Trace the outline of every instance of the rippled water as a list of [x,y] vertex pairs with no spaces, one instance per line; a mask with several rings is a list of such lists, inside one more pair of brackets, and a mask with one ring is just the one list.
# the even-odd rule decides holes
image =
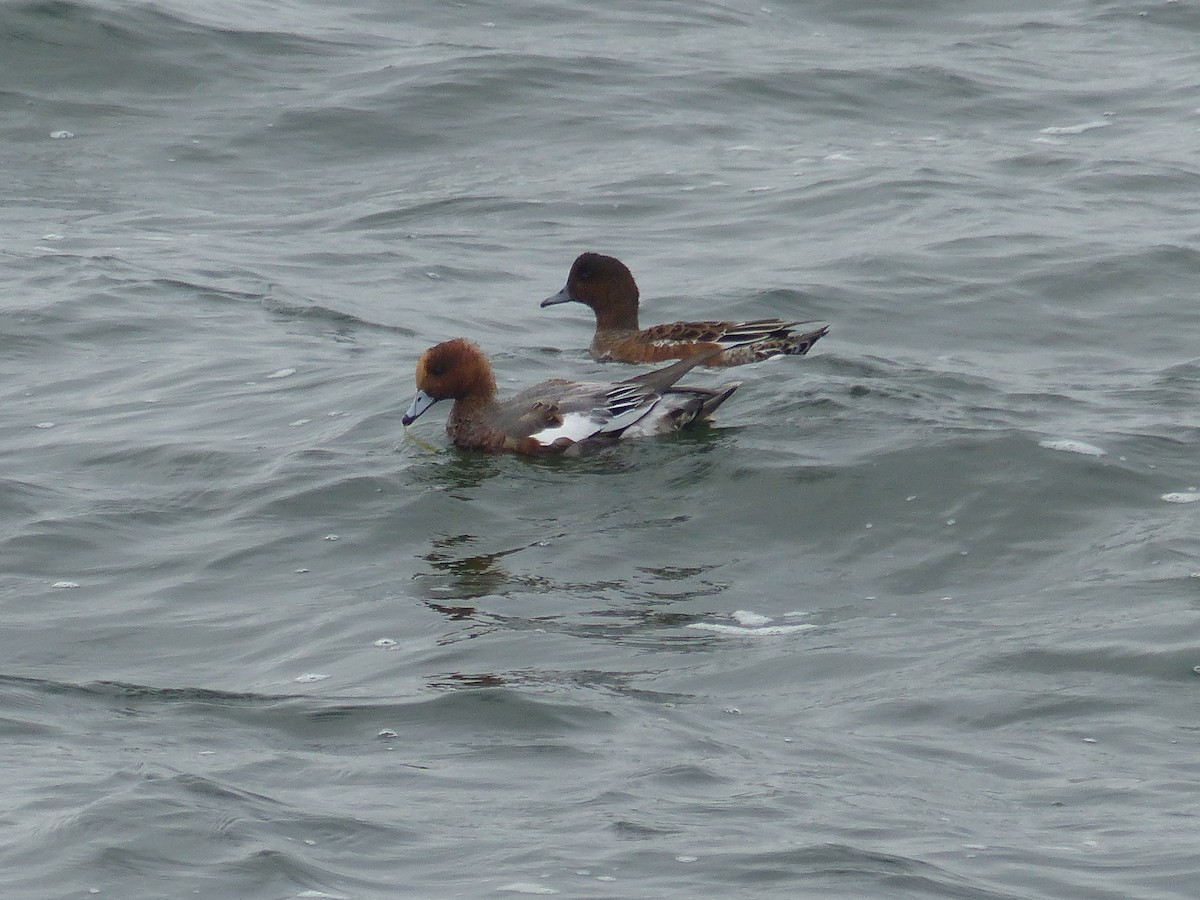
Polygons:
[[[1198,880],[1199,353],[1200,197],[1200,11],[1194,3],[642,4],[133,3],[110,1],[0,5],[0,233],[6,275],[0,303],[0,724],[6,745],[0,880],[15,897],[466,897],[556,893],[568,897],[1193,898]],[[822,319],[833,327],[809,357],[746,367],[715,428],[571,460],[488,459],[448,448],[438,406],[405,436],[400,426],[421,349],[462,333],[490,352],[503,391],[550,376],[626,377],[587,358],[591,324],[582,307],[537,308],[584,248],[620,255],[639,277],[645,323],[697,317]]]

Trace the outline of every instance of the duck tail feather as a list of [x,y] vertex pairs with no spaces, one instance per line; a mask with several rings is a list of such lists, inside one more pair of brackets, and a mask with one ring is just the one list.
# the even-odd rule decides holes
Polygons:
[[657,393],[661,393],[681,379],[688,371],[723,352],[723,348],[718,347],[705,352],[690,356],[663,368],[626,379],[619,383],[630,383],[640,385]]

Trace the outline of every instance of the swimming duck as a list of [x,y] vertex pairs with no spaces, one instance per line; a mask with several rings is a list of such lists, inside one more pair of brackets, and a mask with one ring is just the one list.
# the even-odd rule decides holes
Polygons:
[[675,386],[682,376],[718,351],[697,355],[661,369],[614,383],[583,383],[555,379],[539,383],[506,400],[498,400],[495,379],[489,361],[477,344],[457,337],[426,350],[418,361],[416,375],[417,394],[401,421],[408,426],[440,399],[455,400],[445,430],[455,445],[463,449],[538,455],[551,455],[605,444],[620,439],[675,431],[705,421],[739,386],[734,382],[714,389]]
[[542,308],[567,302],[579,302],[591,308],[596,316],[596,329],[590,348],[591,355],[598,361],[645,363],[692,356],[698,353],[721,350],[706,356],[704,364],[710,366],[728,366],[760,361],[784,355],[804,355],[828,330],[827,325],[798,333],[794,329],[806,322],[765,319],[742,322],[720,321],[678,322],[639,328],[638,315],[639,292],[632,274],[626,265],[614,257],[588,252],[576,257],[564,288],[541,302]]

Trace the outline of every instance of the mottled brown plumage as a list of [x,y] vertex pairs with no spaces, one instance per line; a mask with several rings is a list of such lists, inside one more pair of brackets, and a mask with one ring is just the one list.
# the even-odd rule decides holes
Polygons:
[[594,253],[583,253],[573,263],[565,288],[540,303],[543,307],[571,301],[582,303],[595,311],[596,329],[590,348],[591,355],[599,361],[643,363],[682,358],[702,353],[711,353],[704,364],[711,366],[731,366],[760,361],[782,355],[804,355],[829,329],[821,326],[798,333],[794,329],[806,322],[766,319],[743,322],[721,321],[679,322],[640,328],[638,318],[639,291],[630,270],[619,259]]

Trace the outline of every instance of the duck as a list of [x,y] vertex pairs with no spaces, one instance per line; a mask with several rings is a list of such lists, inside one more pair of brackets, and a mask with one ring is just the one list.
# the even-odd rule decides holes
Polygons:
[[596,319],[596,329],[590,348],[591,357],[601,362],[650,363],[705,354],[704,366],[730,366],[756,362],[787,355],[804,356],[830,328],[824,326],[797,332],[797,327],[811,322],[762,319],[747,321],[711,321],[677,322],[640,328],[638,319],[639,291],[630,269],[616,257],[586,251],[577,257],[571,267],[566,284],[559,292],[541,301],[541,308],[568,302],[577,302],[592,308]]
[[541,382],[505,400],[497,400],[497,387],[491,364],[479,345],[460,337],[434,345],[422,354],[416,366],[416,395],[401,421],[406,428],[438,401],[449,399],[454,401],[446,426],[448,436],[457,448],[495,453],[508,452],[532,456],[548,456],[571,452],[578,453],[623,439],[672,432],[704,423],[740,384],[735,382],[713,388],[676,386],[679,379],[709,357],[703,353],[653,371],[614,383],[591,383],[557,379]]

